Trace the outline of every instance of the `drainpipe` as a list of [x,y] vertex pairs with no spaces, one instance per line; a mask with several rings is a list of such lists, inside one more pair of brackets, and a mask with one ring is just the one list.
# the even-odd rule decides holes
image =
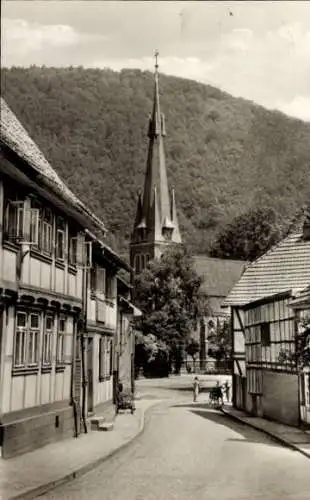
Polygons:
[[131,360],[131,391],[134,396],[135,394],[135,331],[133,327],[131,330],[132,339]]
[[78,333],[77,326],[77,322],[75,318],[74,323],[74,330],[72,350],[72,372],[71,395],[71,399],[73,408],[74,416],[74,434],[76,438],[79,436],[78,410],[78,404],[76,398],[75,389],[76,391],[76,366],[77,344],[77,337]]
[[85,348],[85,342],[87,339],[87,303],[88,295],[87,297],[88,285],[88,269],[86,266],[83,270],[83,279],[82,302],[82,329],[80,337],[81,345],[81,352],[82,374],[82,420],[84,431],[87,434],[86,411],[86,400],[88,383],[86,371],[85,360],[86,353]]

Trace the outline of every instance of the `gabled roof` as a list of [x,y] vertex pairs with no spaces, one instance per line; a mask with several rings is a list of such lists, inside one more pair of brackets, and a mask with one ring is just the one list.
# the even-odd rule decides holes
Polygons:
[[310,240],[303,239],[301,231],[289,235],[279,243],[273,247],[265,254],[248,266],[240,279],[232,289],[225,300],[225,304],[230,305],[242,305],[280,293],[290,291],[294,293],[306,288],[310,282]]
[[101,231],[106,232],[105,224],[87,208],[74,194],[61,179],[49,163],[33,140],[30,137],[26,130],[9,107],[3,98],[1,98],[1,123],[0,138],[3,145],[7,147],[16,154],[23,160],[38,174],[41,181],[59,197],[89,220],[95,227]]
[[201,289],[205,295],[216,297],[226,297],[228,293],[233,286],[239,279],[245,268],[246,262],[244,261],[225,259],[213,258],[201,255],[193,256],[194,268],[197,274],[204,280]]

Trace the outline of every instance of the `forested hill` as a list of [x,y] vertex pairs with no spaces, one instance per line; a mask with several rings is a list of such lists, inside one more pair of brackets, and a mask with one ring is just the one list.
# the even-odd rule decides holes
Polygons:
[[[237,99],[212,87],[187,80],[161,75],[160,80],[161,104],[166,117],[166,152],[169,182],[175,186],[180,221],[184,239],[191,243],[194,251],[200,253],[207,251],[215,234],[235,217],[256,207],[273,207],[281,218],[289,218],[310,196],[310,125],[287,117],[277,112],[271,112],[242,99]],[[135,213],[137,190],[143,186],[147,147],[147,118],[152,106],[153,88],[153,74],[137,70],[124,70],[119,73],[108,70],[73,68],[64,69],[32,67],[28,69],[15,68],[2,70],[2,94],[57,171],[79,197],[104,219],[117,238],[118,249],[125,253]]]

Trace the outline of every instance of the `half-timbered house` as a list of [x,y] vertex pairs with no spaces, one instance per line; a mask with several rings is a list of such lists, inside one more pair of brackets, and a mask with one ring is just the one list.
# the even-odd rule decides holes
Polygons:
[[111,359],[117,314],[116,273],[121,266],[130,269],[110,248],[92,237],[92,231],[103,236],[106,230],[104,225],[67,187],[52,168],[3,99],[1,100],[0,207],[1,232],[0,238],[0,444],[3,457],[9,457],[79,432],[81,408],[87,418],[87,411],[112,401]]
[[298,361],[300,373],[300,385],[299,389],[300,393],[299,403],[300,407],[300,419],[302,425],[310,426],[310,286],[309,286],[291,300],[290,305],[295,314],[296,320],[297,336],[297,346],[299,357]]
[[118,277],[118,310],[117,331],[118,339],[117,343],[116,360],[117,379],[122,385],[123,389],[134,392],[134,365],[135,343],[135,336],[132,322],[134,318],[142,314],[140,310],[133,305],[132,300],[132,286],[123,278]]
[[232,308],[233,353],[234,363],[233,386],[233,402],[236,407],[257,415],[271,418],[291,424],[297,425],[300,419],[299,408],[298,372],[295,355],[295,318],[289,301],[310,282],[310,241],[305,224],[289,235],[265,254],[249,265],[238,282],[229,293],[225,303]]
[[82,409],[87,417],[92,417],[94,421],[99,416],[101,420],[109,421],[113,420],[115,412],[114,404],[117,379],[115,360],[115,354],[118,350],[118,317],[119,299],[117,274],[120,269],[130,271],[131,269],[111,248],[87,231],[88,236],[92,242],[92,262],[87,274],[87,295],[85,317],[86,315],[86,335],[84,348],[86,353],[85,368],[86,372],[87,389],[83,400]]

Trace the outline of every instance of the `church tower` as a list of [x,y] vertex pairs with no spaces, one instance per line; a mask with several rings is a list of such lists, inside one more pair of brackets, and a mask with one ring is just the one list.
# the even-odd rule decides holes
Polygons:
[[164,113],[163,115],[160,110],[158,63],[158,52],[155,52],[155,75],[153,109],[149,117],[147,162],[143,195],[139,193],[135,220],[130,245],[130,263],[136,273],[142,272],[150,259],[159,258],[165,248],[175,244],[182,244],[178,223],[174,190],[169,191],[165,161],[164,138],[166,134]]

